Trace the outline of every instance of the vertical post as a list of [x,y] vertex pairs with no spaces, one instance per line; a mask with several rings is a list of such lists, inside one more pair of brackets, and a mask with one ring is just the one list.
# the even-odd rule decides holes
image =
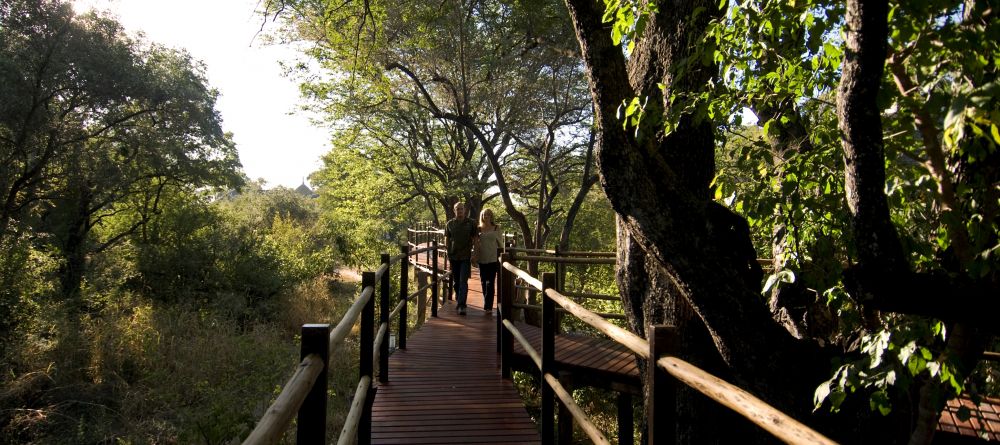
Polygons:
[[448,270],[449,275],[449,279],[445,282],[443,287],[445,288],[444,296],[442,304],[446,301],[452,301],[456,299],[455,295],[455,290],[457,283],[458,277],[456,277],[454,268],[455,266],[451,261],[450,256],[446,254],[443,260],[445,270]]
[[408,285],[409,263],[409,255],[410,249],[409,244],[400,247],[403,258],[400,262],[401,267],[400,278],[400,288],[399,301],[403,303],[400,311],[398,345],[399,349],[406,350],[406,339],[408,324]]
[[[557,291],[562,292],[565,290],[564,282],[565,274],[565,264],[559,261],[559,260],[563,255],[559,246],[557,244],[554,249],[554,255],[556,259],[554,262],[555,277],[553,286]],[[555,313],[555,334],[559,334],[561,331],[561,323],[563,317],[561,313]]]
[[[571,413],[562,401],[558,405],[558,415],[557,419],[558,425],[558,444],[573,444],[573,432],[574,420]],[[567,391],[572,393],[573,381],[572,375],[568,374],[561,374],[559,380],[560,382]]]
[[438,268],[438,255],[437,248],[438,245],[436,240],[432,241],[431,261],[432,269],[431,278],[432,282],[431,291],[432,298],[431,315],[433,317],[438,317],[438,304],[439,294],[438,289],[439,285]]
[[417,299],[417,324],[421,325],[424,323],[426,315],[426,297],[429,291],[425,286],[428,281],[428,274],[422,270],[415,268],[414,269],[415,276],[417,280],[416,286],[423,289]]
[[[359,336],[359,378],[368,377],[373,381],[374,323],[375,294],[373,291],[362,311]],[[358,426],[358,445],[370,445],[371,421],[371,410],[366,408],[363,412]],[[362,290],[372,286],[374,292],[375,281],[375,273],[371,271],[365,271],[362,275]],[[371,395],[371,384],[367,390],[367,395]]]
[[303,444],[326,443],[326,422],[329,352],[329,344],[330,324],[304,324],[301,329],[301,339],[300,360],[311,354],[317,354],[321,358],[323,368],[298,411],[297,421],[296,444]]
[[[555,265],[556,283],[554,287],[559,291],[562,292],[565,290],[564,278],[565,280],[565,264],[557,261],[554,263]],[[562,257],[563,253],[557,244],[554,249],[554,255],[557,259]]]
[[381,263],[386,266],[385,271],[381,277],[379,319],[379,331],[383,324],[387,326],[386,333],[382,338],[379,345],[379,382],[384,384],[389,382],[389,334],[391,330],[391,323],[389,317],[391,311],[390,302],[391,285],[390,256],[388,253],[382,253],[380,257]]
[[501,267],[500,272],[501,278],[500,299],[500,320],[498,320],[498,334],[501,350],[501,375],[503,379],[511,380],[511,371],[512,349],[513,336],[507,329],[503,327],[503,321],[509,321],[511,318],[514,287],[514,274],[502,266],[510,261],[511,253],[505,253],[501,259]]
[[[510,298],[511,304],[518,300],[520,291],[516,288],[516,280],[512,274],[510,282]],[[512,265],[517,266],[517,252],[513,250],[509,252],[508,260]],[[512,305],[510,314],[511,320],[515,317]],[[518,318],[522,321],[524,321],[523,310],[522,311],[522,316]]]
[[676,384],[671,376],[657,366],[654,362],[661,357],[669,354],[676,350],[677,334],[675,327],[662,325],[649,325],[647,329],[647,337],[650,349],[650,359],[647,364],[646,385],[651,402],[647,414],[648,436],[649,443],[674,443],[676,438]]
[[555,368],[554,351],[555,325],[555,305],[553,300],[546,295],[547,290],[555,287],[555,273],[543,273],[541,297],[542,303],[542,318],[541,329],[542,335],[541,354],[542,358],[540,386],[541,398],[541,430],[543,444],[553,443],[554,437],[554,418],[555,398],[554,391],[545,380],[546,375],[558,375]]
[[618,424],[618,445],[633,445],[634,441],[634,416],[631,393],[623,392],[619,392],[617,398]]

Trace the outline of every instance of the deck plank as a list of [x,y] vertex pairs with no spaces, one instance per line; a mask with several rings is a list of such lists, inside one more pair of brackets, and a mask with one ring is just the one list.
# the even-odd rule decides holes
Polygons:
[[538,429],[526,411],[512,383],[501,379],[496,351],[495,319],[484,315],[482,293],[477,271],[475,267],[469,282],[468,315],[456,315],[454,300],[448,302],[438,310],[439,318],[431,318],[407,340],[407,350],[396,350],[389,358],[389,383],[379,385],[372,409],[372,444],[541,444]]

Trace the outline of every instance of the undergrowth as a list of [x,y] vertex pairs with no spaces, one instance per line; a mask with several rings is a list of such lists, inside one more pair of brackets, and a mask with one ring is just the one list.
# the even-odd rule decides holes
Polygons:
[[[58,444],[63,443],[164,444],[181,443],[215,444],[238,443],[247,435],[279,392],[299,361],[298,333],[302,323],[337,322],[358,294],[357,285],[323,278],[308,282],[280,295],[268,309],[267,317],[233,317],[241,298],[233,295],[220,295],[210,304],[197,307],[160,303],[124,292],[98,311],[76,320],[54,317],[51,324],[37,327],[22,346],[9,354],[0,392],[0,443]],[[357,378],[357,347],[355,337],[351,338],[331,356],[329,422],[330,437],[336,437],[348,409]]]

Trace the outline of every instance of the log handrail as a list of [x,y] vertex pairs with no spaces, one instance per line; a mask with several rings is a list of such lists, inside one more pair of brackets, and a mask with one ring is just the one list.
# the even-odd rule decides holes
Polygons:
[[338,445],[347,445],[352,444],[357,433],[360,420],[363,414],[364,408],[367,404],[367,393],[366,389],[371,385],[372,381],[370,377],[366,376],[360,379],[355,391],[355,397],[353,398],[350,410],[338,439]]
[[[519,303],[513,303],[511,306],[518,309],[526,309],[538,311],[542,310],[542,305],[535,305]],[[625,320],[626,316],[622,314],[609,313],[605,313],[595,312],[594,314],[606,319],[616,319]],[[557,313],[571,313],[569,310],[562,308],[556,308]]]
[[508,247],[507,250],[513,252],[520,253],[543,254],[555,255],[558,254],[566,256],[575,257],[611,258],[617,257],[615,252],[601,252],[579,251],[559,251],[552,249],[533,249],[517,247]]
[[533,261],[568,264],[602,264],[611,265],[616,264],[616,259],[612,258],[601,258],[579,257],[572,257],[533,256],[519,256],[516,258],[520,261]]
[[[681,382],[739,414],[786,443],[800,443],[831,444],[836,443],[742,389],[723,380],[675,356],[666,355],[653,358],[657,369],[661,369]],[[532,286],[543,295],[543,314],[545,304],[557,304],[583,321],[646,360],[651,358],[649,342],[637,335],[613,324],[559,292],[550,285],[543,285],[543,281],[554,281],[554,274],[545,274],[540,281],[506,260],[501,264],[505,270]],[[555,335],[546,329],[543,321],[543,345],[546,345],[546,335]],[[513,324],[504,317],[501,325],[509,331]],[[510,292],[513,283],[502,283],[501,288],[504,292]],[[545,381],[555,389],[558,380],[545,377]],[[511,306],[509,295],[503,295],[500,300]],[[503,316],[509,318],[509,308],[502,311]],[[500,355],[504,358],[509,357],[509,352],[505,351]],[[536,364],[542,365],[543,360],[536,360]],[[651,421],[649,427],[653,428],[656,422]],[[543,412],[543,423],[546,416],[552,416]],[[502,370],[509,366],[501,363]],[[525,351],[532,350],[525,344]]]
[[[435,252],[436,245],[413,249],[408,244],[401,247],[402,253],[391,257],[382,253],[380,266],[373,272],[364,272],[361,292],[332,330],[326,325],[304,325],[303,330],[303,358],[277,398],[267,410],[243,444],[250,445],[279,443],[297,413],[299,417],[298,434],[299,442],[325,442],[326,389],[327,385],[326,358],[342,345],[359,319],[363,322],[360,374],[351,409],[338,440],[339,444],[370,442],[371,405],[368,400],[373,397],[374,367],[379,364],[379,379],[383,384],[388,380],[387,342],[393,319],[399,315],[400,348],[405,349],[406,306],[413,298],[431,287],[435,288],[451,273],[421,266],[414,259],[418,254]],[[410,263],[431,273],[434,279],[413,293],[408,293],[408,275]],[[389,308],[389,272],[395,263],[400,263],[400,296],[396,306]],[[306,327],[323,327],[322,350],[306,354]],[[363,326],[374,326],[374,294],[380,292],[380,318],[377,334],[372,338]],[[311,394],[322,394],[322,410],[308,406]],[[377,291],[375,284],[381,280],[381,289]],[[308,411],[308,423],[303,417]],[[359,435],[365,435],[363,441]],[[312,432],[304,434],[307,429]]]
[[[567,296],[588,299],[592,299],[610,301],[620,301],[620,298],[614,296],[602,294],[579,292],[562,291],[561,293]],[[518,289],[529,290],[534,290],[534,288],[527,286],[516,285],[515,287]]]
[[563,294],[567,296],[580,298],[613,301],[620,301],[620,298],[615,296],[602,294],[579,292],[562,291]]

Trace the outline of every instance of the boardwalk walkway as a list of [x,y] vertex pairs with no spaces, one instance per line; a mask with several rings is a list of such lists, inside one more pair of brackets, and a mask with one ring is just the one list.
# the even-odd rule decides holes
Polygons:
[[457,315],[454,301],[450,301],[438,311],[439,318],[431,318],[407,340],[407,350],[396,350],[390,357],[389,383],[380,385],[374,402],[372,416],[372,444],[530,444],[541,443],[536,425],[528,415],[512,383],[501,379],[495,340],[496,318],[484,316],[481,287],[477,270],[473,267],[473,274],[469,282],[468,316]]

